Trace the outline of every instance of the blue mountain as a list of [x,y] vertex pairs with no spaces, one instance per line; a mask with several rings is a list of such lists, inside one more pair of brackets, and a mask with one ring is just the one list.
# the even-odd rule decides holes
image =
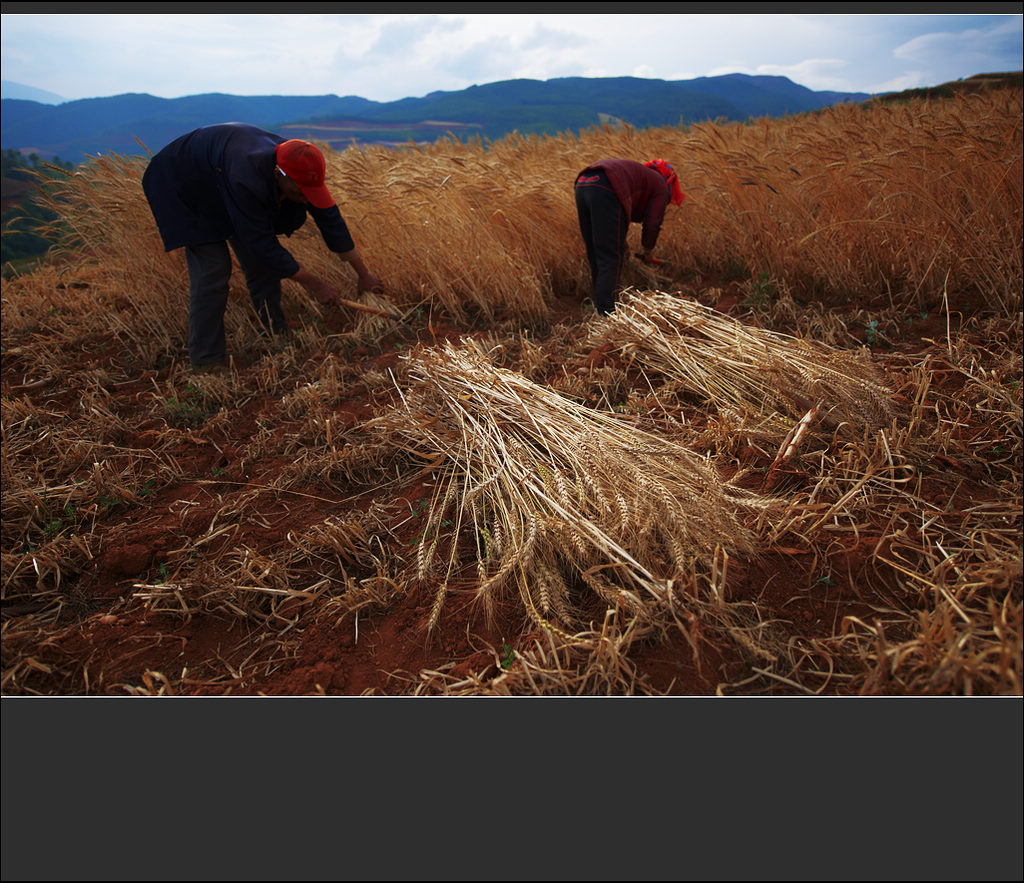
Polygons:
[[45,104],[59,104],[65,102],[67,99],[57,94],[45,90],[8,80],[0,80],[0,98],[9,98],[29,100]]
[[678,81],[626,77],[606,78],[569,77],[546,80],[515,79],[382,103],[355,96],[238,96],[214,93],[169,99],[134,93],[53,104],[21,98],[0,99],[0,147],[78,163],[91,155],[110,153],[133,155],[154,152],[179,135],[199,126],[228,121],[246,121],[274,131],[285,128],[294,138],[306,135],[341,146],[352,143],[397,143],[430,140],[449,131],[495,139],[514,131],[524,134],[556,134],[590,128],[610,118],[639,128],[686,124],[718,119],[732,121],[813,111],[839,102],[869,100],[866,93],[815,92],[784,78],[735,74]]

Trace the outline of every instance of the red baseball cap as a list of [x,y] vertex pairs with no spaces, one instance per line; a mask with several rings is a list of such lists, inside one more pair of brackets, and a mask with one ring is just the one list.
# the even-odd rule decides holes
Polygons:
[[292,139],[280,143],[276,149],[276,162],[280,169],[299,186],[305,196],[314,207],[321,208],[328,208],[335,205],[335,201],[325,186],[325,160],[321,151],[310,142],[297,139]]

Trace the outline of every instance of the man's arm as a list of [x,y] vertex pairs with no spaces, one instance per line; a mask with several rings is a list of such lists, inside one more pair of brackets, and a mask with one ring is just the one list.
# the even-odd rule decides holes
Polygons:
[[369,271],[357,249],[353,248],[352,250],[339,254],[340,259],[351,265],[358,277],[357,290],[360,294],[365,291],[383,292],[383,283]]
[[307,208],[319,229],[327,247],[353,268],[358,276],[357,291],[383,291],[383,283],[370,272],[358,251],[337,205],[325,209]]
[[319,303],[326,304],[336,302],[339,296],[337,290],[314,274],[300,267],[299,271],[287,278],[303,286],[310,295]]
[[[314,274],[301,268],[288,278],[303,286],[310,295],[321,304],[336,303],[340,296],[338,291],[332,286]],[[346,252],[338,255],[341,259],[352,266],[358,275],[357,289],[359,293],[366,291],[383,292],[383,283],[370,272],[356,249]]]

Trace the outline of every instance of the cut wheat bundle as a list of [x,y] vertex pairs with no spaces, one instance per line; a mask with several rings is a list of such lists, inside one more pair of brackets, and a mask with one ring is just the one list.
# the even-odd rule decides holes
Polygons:
[[[442,459],[444,471],[419,551],[416,575],[440,580],[431,626],[436,623],[450,582],[459,566],[459,536],[474,536],[479,582],[475,595],[489,613],[498,592],[518,591],[530,618],[567,638],[550,619],[573,624],[569,587],[581,588],[634,614],[651,613],[662,604],[671,604],[684,584],[696,591],[696,571],[716,571],[721,558],[753,545],[742,515],[768,503],[723,481],[708,461],[680,446],[646,433],[615,416],[581,406],[509,370],[493,366],[478,343],[464,340],[460,346],[421,350],[408,357],[411,389],[403,395],[404,406],[380,422],[405,440],[406,450],[430,462]],[[455,533],[443,539],[444,527],[451,525]],[[436,573],[445,554],[444,574]]]
[[897,411],[891,392],[872,363],[863,355],[752,326],[696,302],[657,291],[625,291],[615,312],[593,328],[591,344],[609,344],[623,355],[682,384],[684,388],[715,407],[777,418],[780,439],[805,420],[803,429],[809,432],[811,419],[831,432],[844,425],[857,437],[890,424]]

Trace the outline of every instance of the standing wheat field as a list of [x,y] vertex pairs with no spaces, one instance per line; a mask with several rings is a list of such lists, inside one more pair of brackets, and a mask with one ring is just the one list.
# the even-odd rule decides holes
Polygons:
[[[165,253],[140,187],[146,155],[96,157],[48,190],[62,240],[45,265],[2,284],[2,690],[5,695],[1022,695],[1022,90],[1009,89],[947,99],[841,106],[793,117],[642,130],[602,127],[571,135],[326,151],[328,187],[387,292],[361,299],[381,312],[320,306],[287,282],[284,296],[295,333],[285,346],[265,342],[237,267],[227,312],[229,371],[191,374],[186,350],[188,279],[182,252]],[[688,198],[665,218],[655,267],[629,263],[618,309],[596,316],[571,187],[578,169],[605,156],[669,159]],[[309,225],[283,241],[302,265],[358,299],[353,282]]]

